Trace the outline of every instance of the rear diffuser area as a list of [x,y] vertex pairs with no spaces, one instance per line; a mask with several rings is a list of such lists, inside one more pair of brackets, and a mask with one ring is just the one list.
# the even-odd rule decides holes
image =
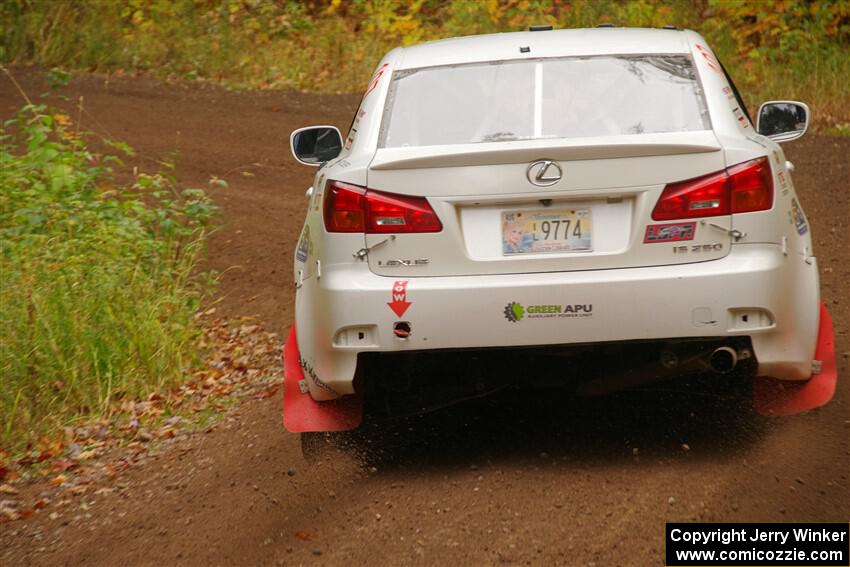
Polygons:
[[295,324],[289,333],[284,349],[284,376],[283,419],[284,427],[291,432],[326,432],[351,430],[357,428],[362,421],[363,409],[362,396],[357,394],[330,401],[320,402],[315,401],[308,392],[302,393],[299,383],[304,380],[304,375],[297,340]]
[[825,306],[821,303],[819,328],[815,359],[821,362],[820,372],[813,375],[808,381],[802,382],[783,381],[765,377],[755,377],[753,388],[754,407],[762,416],[782,416],[798,414],[824,405],[832,399],[836,388],[837,372],[835,357],[835,347],[832,320]]
[[[837,376],[834,348],[833,324],[826,307],[822,304],[820,310],[820,322],[815,358],[822,363],[820,371],[805,382],[782,381],[767,377],[755,377],[753,387],[753,404],[758,413],[767,416],[784,416],[798,414],[824,405],[832,399],[836,388]],[[363,398],[361,393],[326,402],[316,402],[307,391],[302,393],[300,383],[305,379],[301,365],[295,326],[293,325],[288,336],[284,350],[284,377],[283,420],[285,428],[292,432],[319,432],[344,431],[356,429],[363,420]]]

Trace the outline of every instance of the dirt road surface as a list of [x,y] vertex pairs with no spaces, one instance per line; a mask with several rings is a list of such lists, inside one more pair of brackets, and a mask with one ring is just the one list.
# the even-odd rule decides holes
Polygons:
[[[368,439],[372,449],[364,459],[347,456],[313,466],[302,459],[298,437],[281,429],[280,398],[247,401],[215,431],[160,448],[148,463],[119,476],[108,490],[77,497],[54,519],[41,513],[28,520],[0,525],[0,565],[99,566],[134,565],[662,565],[665,521],[847,521],[850,517],[850,380],[848,369],[850,299],[850,139],[810,135],[786,148],[797,167],[794,179],[811,222],[821,268],[823,294],[835,320],[840,375],[837,395],[828,407],[792,418],[762,419],[741,410],[739,400],[674,383],[654,390],[583,402],[530,396],[494,398],[397,424]],[[224,210],[225,228],[212,238],[209,264],[222,273],[220,311],[229,316],[257,315],[271,328],[284,333],[292,319],[291,259],[313,173],[289,157],[288,136],[291,129],[308,124],[334,124],[346,131],[358,98],[274,92],[242,93],[204,85],[165,85],[145,79],[82,76],[64,90],[67,101],[54,100],[91,130],[129,143],[140,152],[139,166],[150,169],[157,159],[175,161],[183,184],[206,187],[211,175],[227,180],[230,188],[213,193]],[[7,118],[23,101],[5,78],[0,83],[0,113]],[[17,77],[32,97],[46,90],[40,72],[17,70]]]

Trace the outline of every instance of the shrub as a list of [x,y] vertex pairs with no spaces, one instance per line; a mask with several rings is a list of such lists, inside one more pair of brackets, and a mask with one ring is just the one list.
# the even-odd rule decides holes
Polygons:
[[201,190],[178,191],[170,174],[138,175],[130,187],[114,185],[109,165],[120,163],[116,157],[97,154],[87,148],[85,137],[74,131],[69,119],[42,106],[28,105],[4,125],[0,137],[0,394],[0,440],[11,448],[31,439],[39,432],[73,416],[101,414],[122,397],[143,395],[179,382],[195,352],[197,332],[192,320],[206,286],[206,280],[193,276],[215,209]]

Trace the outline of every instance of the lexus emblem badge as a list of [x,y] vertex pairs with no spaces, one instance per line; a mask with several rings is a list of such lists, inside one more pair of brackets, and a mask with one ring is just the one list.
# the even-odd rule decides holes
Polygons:
[[562,172],[561,168],[556,162],[549,160],[539,160],[530,164],[527,169],[527,179],[534,185],[544,187],[551,186],[557,183],[562,178]]

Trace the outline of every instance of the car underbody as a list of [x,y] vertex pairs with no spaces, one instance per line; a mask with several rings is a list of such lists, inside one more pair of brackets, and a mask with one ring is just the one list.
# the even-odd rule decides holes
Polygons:
[[736,373],[744,380],[752,379],[756,366],[749,337],[735,337],[730,340],[709,337],[701,338],[619,342],[481,349],[452,349],[416,352],[362,353],[358,358],[358,373],[362,373],[367,412],[370,416],[393,417],[412,415],[433,411],[452,404],[488,395],[507,388],[526,390],[559,390],[563,393],[581,396],[597,396],[652,383],[709,372],[720,374]]

